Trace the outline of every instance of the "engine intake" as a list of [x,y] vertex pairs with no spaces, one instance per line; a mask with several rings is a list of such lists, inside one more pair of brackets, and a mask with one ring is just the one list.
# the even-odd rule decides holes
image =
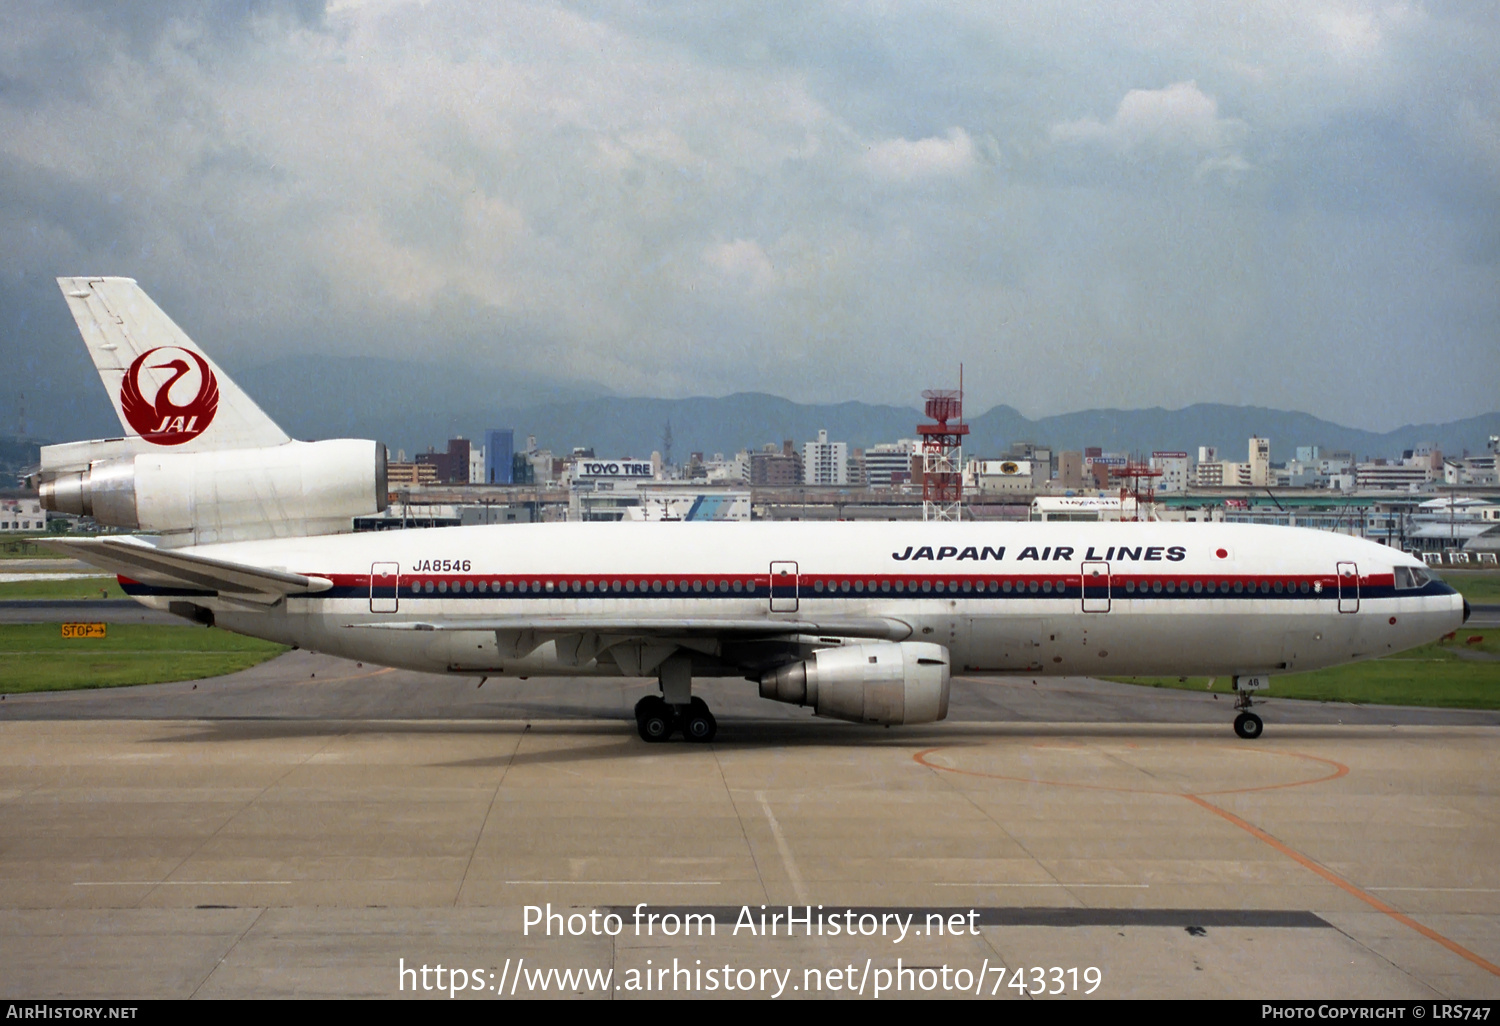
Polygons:
[[950,687],[950,659],[945,647],[927,642],[877,642],[821,650],[805,661],[778,668],[761,676],[760,695],[767,699],[813,707],[816,715],[862,723],[888,725],[929,723],[947,717]]
[[45,474],[38,491],[44,509],[92,518],[101,525],[169,534],[192,531],[198,543],[245,538],[245,528],[264,530],[270,537],[349,531],[351,518],[387,508],[386,447],[374,441],[341,439],[316,442],[291,442],[271,447],[179,453],[149,453],[92,461],[85,470]]

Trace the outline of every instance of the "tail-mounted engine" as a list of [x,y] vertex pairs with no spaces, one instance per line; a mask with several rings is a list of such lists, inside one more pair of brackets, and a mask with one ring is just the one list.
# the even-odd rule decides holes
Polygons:
[[927,642],[877,642],[820,650],[809,659],[768,672],[760,680],[760,695],[767,699],[813,707],[817,715],[868,724],[922,724],[946,718],[950,687],[950,662],[946,648]]
[[[101,525],[171,535],[188,535],[193,543],[348,532],[353,517],[382,511],[387,505],[386,450],[378,441],[342,439],[316,442],[292,442],[268,447],[187,452],[149,452],[89,460],[84,464],[49,470],[45,448],[39,491],[44,509],[92,518]],[[106,445],[110,443],[74,443],[57,450]]]

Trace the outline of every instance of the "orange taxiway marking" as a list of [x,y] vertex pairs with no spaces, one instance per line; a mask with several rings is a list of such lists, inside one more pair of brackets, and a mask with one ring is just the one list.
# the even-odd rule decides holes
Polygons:
[[1350,772],[1348,767],[1331,759],[1299,753],[1270,751],[1260,754],[1278,754],[1321,763],[1333,768],[1333,772],[1320,777],[1286,783],[1194,793],[1059,781],[995,774],[946,766],[930,761],[928,756],[945,749],[931,748],[914,753],[913,760],[932,770],[1015,782],[1108,791],[1171,795],[1181,797],[1231,823],[1355,898],[1493,975],[1500,976],[1500,967],[1454,941],[1422,924],[1240,817],[1206,800],[1205,796],[1247,793],[1315,784],[1343,777]]

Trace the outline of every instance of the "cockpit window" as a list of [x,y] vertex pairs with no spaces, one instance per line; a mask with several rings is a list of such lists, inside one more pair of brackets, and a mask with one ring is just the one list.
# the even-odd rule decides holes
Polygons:
[[1394,567],[1394,585],[1396,589],[1401,590],[1419,589],[1425,586],[1432,578],[1429,572],[1423,568],[1404,566]]

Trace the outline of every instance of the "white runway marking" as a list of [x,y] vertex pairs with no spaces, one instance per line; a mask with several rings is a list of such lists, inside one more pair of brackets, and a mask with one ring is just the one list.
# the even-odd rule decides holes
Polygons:
[[[164,881],[139,880],[135,881],[74,881],[73,886],[169,886],[173,885],[188,886],[261,885],[291,885],[298,881],[274,880],[181,880]],[[321,881],[312,880],[307,882],[316,883]]]
[[661,880],[568,880],[504,880],[505,884],[526,885],[622,885],[645,886],[651,885],[670,886],[722,886],[722,881],[683,881]]
[[801,875],[784,834],[766,799],[764,791],[757,791],[756,796],[767,819],[795,895],[799,904],[809,904]]
[[941,887],[997,887],[1020,888],[1122,888],[1147,889],[1151,886],[1147,884],[1080,883],[1062,883],[1044,882],[1040,883],[956,882],[937,883],[932,886]]

